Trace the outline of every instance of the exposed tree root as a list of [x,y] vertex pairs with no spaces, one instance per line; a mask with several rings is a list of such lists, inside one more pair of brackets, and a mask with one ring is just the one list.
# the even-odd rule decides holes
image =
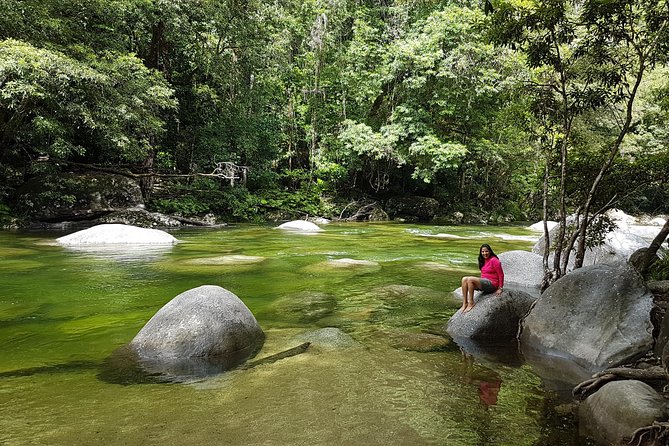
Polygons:
[[579,384],[573,389],[572,394],[576,399],[583,400],[596,391],[608,382],[620,379],[636,379],[644,381],[647,380],[667,380],[667,375],[664,369],[658,366],[654,366],[646,369],[639,369],[622,367],[610,368],[596,374],[591,378]]
[[669,445],[669,422],[660,422],[656,421],[652,425],[637,429],[633,434],[628,444],[632,446],[665,446]]

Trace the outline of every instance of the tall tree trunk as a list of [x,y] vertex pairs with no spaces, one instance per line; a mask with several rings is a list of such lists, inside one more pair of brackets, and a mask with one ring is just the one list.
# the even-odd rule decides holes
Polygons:
[[583,209],[583,220],[579,229],[578,242],[575,260],[575,269],[582,267],[585,255],[586,245],[586,234],[587,228],[591,221],[590,210],[599,185],[618,155],[623,140],[630,129],[633,116],[633,108],[636,96],[646,68],[644,56],[640,53],[639,58],[639,66],[635,78],[635,82],[627,98],[625,120],[616,139],[612,144],[609,155],[592,184]]
[[159,71],[165,71],[165,65],[164,61],[166,54],[165,27],[165,21],[159,20],[158,22],[152,25],[150,46],[145,61],[145,65],[150,68],[153,68]]
[[154,165],[156,153],[154,149],[150,149],[143,163],[143,173],[150,174],[140,179],[140,187],[144,201],[148,201],[151,197],[152,191],[155,179],[152,174],[154,173]]
[[549,230],[548,227],[548,193],[550,176],[550,172],[548,160],[546,160],[544,171],[543,192],[542,190],[543,198],[543,221],[544,241],[545,245],[543,255],[543,266],[544,276],[542,281],[541,290],[545,290],[554,280],[552,276],[552,272],[549,266],[549,256],[551,243]]

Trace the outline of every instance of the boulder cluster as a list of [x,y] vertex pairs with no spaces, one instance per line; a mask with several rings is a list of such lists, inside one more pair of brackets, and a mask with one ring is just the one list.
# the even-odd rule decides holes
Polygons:
[[[498,298],[493,294],[475,296],[476,305],[469,313],[456,312],[447,324],[446,329],[455,340],[466,339],[461,345],[465,348],[473,343],[491,344],[515,341],[526,360],[557,390],[563,390],[604,371],[632,363],[652,352],[660,326],[653,326],[654,296],[644,280],[628,261],[635,250],[648,246],[664,221],[644,225],[633,222],[622,213],[612,213],[618,228],[608,236],[602,246],[592,249],[586,254],[586,266],[569,272],[540,293],[543,276],[543,237],[536,244],[533,252],[511,251],[499,255],[505,271],[505,290]],[[603,444],[619,444],[630,439],[635,431],[667,416],[666,402],[659,392],[641,381],[616,382],[606,384],[580,404],[578,413],[583,434]],[[641,406],[634,416],[628,414],[629,408]],[[667,326],[665,337],[669,337],[669,320]],[[633,399],[635,404],[622,403]],[[454,292],[461,295],[460,288]]]

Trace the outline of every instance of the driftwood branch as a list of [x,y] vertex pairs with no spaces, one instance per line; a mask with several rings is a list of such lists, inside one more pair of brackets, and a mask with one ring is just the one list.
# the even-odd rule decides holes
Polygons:
[[217,163],[217,166],[212,173],[200,173],[180,174],[168,173],[150,172],[136,173],[129,170],[122,169],[118,169],[90,164],[61,160],[47,160],[39,160],[43,162],[49,161],[58,164],[63,164],[84,169],[113,174],[135,179],[139,179],[152,177],[163,178],[181,178],[204,177],[216,178],[230,180],[233,185],[235,180],[239,180],[243,183],[245,183],[249,168],[246,166],[238,166],[230,162]]
[[273,355],[268,356],[251,362],[247,364],[242,367],[244,369],[248,369],[253,368],[260,365],[270,364],[282,359],[294,356],[303,353],[308,349],[311,344],[309,341],[292,348]]

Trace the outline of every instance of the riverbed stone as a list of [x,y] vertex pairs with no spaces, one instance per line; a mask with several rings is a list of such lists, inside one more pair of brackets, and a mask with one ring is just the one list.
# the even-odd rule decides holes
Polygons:
[[305,266],[302,270],[307,273],[313,274],[330,273],[337,271],[345,273],[362,274],[382,268],[378,262],[360,259],[342,258],[338,259],[332,259]]
[[523,291],[515,290],[504,290],[498,297],[493,293],[475,295],[475,305],[467,314],[459,310],[449,319],[445,330],[455,338],[468,338],[480,341],[504,341],[516,338],[520,321],[527,313],[537,298]]
[[618,264],[613,265],[599,264],[581,268],[566,275],[550,286],[536,303],[527,317],[523,320],[520,340],[522,349],[530,349],[542,353],[572,358],[592,373],[624,363],[646,353],[653,345],[651,317],[652,297],[641,277],[631,266]]
[[231,368],[254,356],[261,348],[264,342],[265,335],[251,312],[235,294],[221,287],[212,285],[203,285],[180,294],[172,299],[155,314],[132,340],[129,345],[137,355],[144,366],[153,372],[164,370],[176,374],[191,368],[195,370],[206,368],[210,365],[221,370]]
[[272,310],[278,315],[289,320],[294,320],[303,323],[313,323],[323,318],[333,314],[337,306],[337,300],[335,295],[329,293],[308,291],[305,291],[278,297],[271,305]]
[[170,234],[164,231],[156,229],[142,228],[129,225],[115,224],[102,224],[61,237],[56,240],[59,244],[66,246],[89,245],[106,245],[110,244],[121,245],[169,245],[177,243],[179,241]]
[[666,418],[666,404],[663,397],[646,383],[635,380],[624,380],[607,383],[596,392],[580,404],[578,411],[580,434],[594,439],[599,443],[605,445],[627,444],[631,436],[637,429],[651,425],[654,421]]
[[266,260],[266,257],[260,256],[253,256],[237,254],[209,257],[200,257],[186,260],[184,263],[194,265],[223,266],[252,265],[260,263]]
[[310,342],[315,346],[327,350],[336,350],[356,347],[360,347],[360,344],[350,335],[336,327],[325,327],[321,329],[305,332],[296,336],[295,340],[299,342]]

